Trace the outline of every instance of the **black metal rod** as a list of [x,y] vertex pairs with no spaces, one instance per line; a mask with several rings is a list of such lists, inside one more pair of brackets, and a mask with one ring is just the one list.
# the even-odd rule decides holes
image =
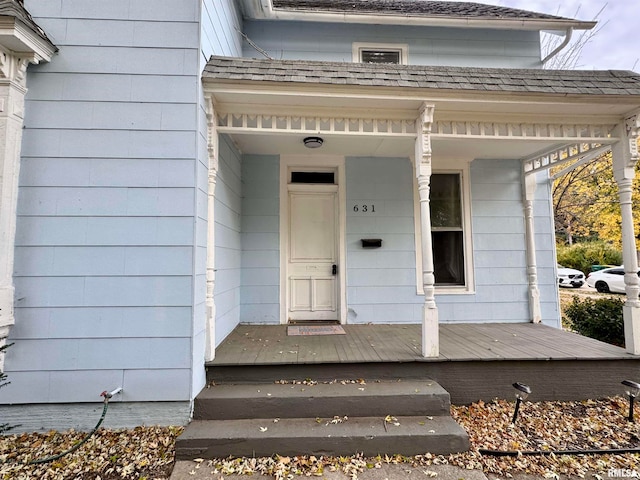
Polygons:
[[515,424],[518,414],[521,401],[521,399],[520,398],[516,398],[516,402],[514,412],[511,423],[514,423]]
[[576,450],[557,450],[521,451],[506,451],[483,449],[478,450],[480,454],[494,456],[510,456],[514,457],[522,455],[526,456],[545,455],[580,455],[584,454],[588,455],[597,454],[613,454],[636,453],[640,453],[640,448],[636,447],[631,448],[613,449],[598,449]]

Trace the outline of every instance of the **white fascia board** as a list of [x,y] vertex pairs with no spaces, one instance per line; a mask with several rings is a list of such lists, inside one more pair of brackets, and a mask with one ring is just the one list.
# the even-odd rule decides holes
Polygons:
[[55,46],[22,22],[13,17],[3,16],[0,19],[0,45],[7,50],[26,57],[37,63],[41,61],[50,61],[53,55],[57,50]]
[[[305,109],[299,99],[305,99],[304,105],[317,111],[328,109],[334,110],[341,105],[348,109],[358,105],[363,109],[369,109],[374,117],[379,110],[414,111],[417,105],[425,101],[437,101],[439,104],[438,113],[449,110],[445,105],[450,104],[453,111],[459,111],[460,105],[466,105],[469,111],[481,115],[486,105],[492,105],[495,109],[516,114],[529,106],[535,106],[534,110],[542,109],[543,114],[551,116],[558,109],[583,106],[586,114],[608,116],[602,112],[602,106],[615,107],[616,112],[609,112],[609,116],[617,116],[619,111],[633,109],[640,107],[640,96],[606,95],[599,96],[574,94],[494,92],[448,90],[423,90],[414,88],[392,87],[361,87],[337,85],[288,85],[284,88],[265,81],[259,83],[236,81],[229,83],[223,82],[214,84],[204,81],[204,92],[221,100],[217,107],[223,109],[227,106],[224,97],[230,95],[255,108],[261,106],[275,111],[283,109],[290,111],[293,106],[299,105],[301,110]],[[278,100],[272,102],[269,98]],[[330,102],[333,98],[335,105]]]

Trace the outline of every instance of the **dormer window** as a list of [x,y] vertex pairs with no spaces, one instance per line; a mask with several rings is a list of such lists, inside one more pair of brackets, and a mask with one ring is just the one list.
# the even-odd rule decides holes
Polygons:
[[358,63],[379,64],[407,64],[407,45],[401,44],[384,44],[362,43],[353,43],[353,61]]

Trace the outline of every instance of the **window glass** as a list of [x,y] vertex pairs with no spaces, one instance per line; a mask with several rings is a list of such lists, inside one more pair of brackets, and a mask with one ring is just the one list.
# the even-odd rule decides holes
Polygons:
[[461,178],[459,174],[432,174],[431,178],[430,201],[430,206],[432,226],[432,238],[434,261],[434,272],[436,285],[465,285],[465,272],[464,241],[462,211]]
[[436,231],[432,233],[434,261],[434,272],[436,285],[465,285],[464,266],[464,261],[463,236],[462,231]]
[[432,227],[462,227],[462,211],[461,206],[460,183],[459,175],[455,174],[434,174],[431,178],[430,198]]
[[401,64],[401,52],[398,50],[361,50],[361,62],[364,63],[387,64]]
[[335,172],[324,172],[302,171],[292,171],[291,174],[291,183],[318,184],[335,184]]

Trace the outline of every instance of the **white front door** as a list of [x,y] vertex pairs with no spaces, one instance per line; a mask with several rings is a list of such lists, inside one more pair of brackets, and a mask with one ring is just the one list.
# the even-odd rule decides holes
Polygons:
[[336,185],[301,185],[288,193],[289,217],[289,232],[287,268],[288,308],[288,320],[339,320],[338,309],[338,230],[338,191]]

